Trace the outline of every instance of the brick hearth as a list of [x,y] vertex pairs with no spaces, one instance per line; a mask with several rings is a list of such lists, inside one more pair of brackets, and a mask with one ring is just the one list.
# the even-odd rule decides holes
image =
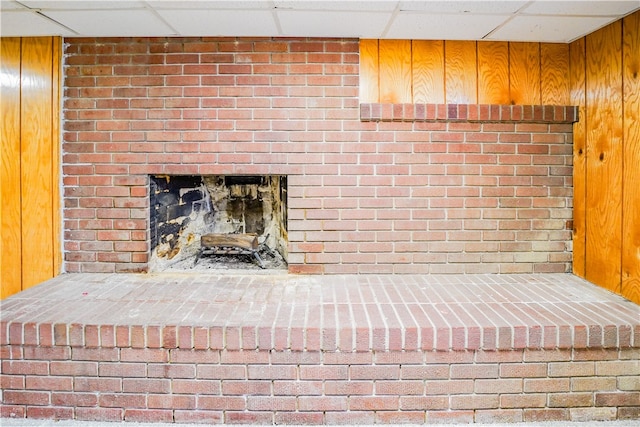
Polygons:
[[85,420],[287,424],[411,423],[631,419],[640,417],[640,394],[637,375],[640,370],[640,319],[637,305],[569,274],[505,275],[296,276],[283,274],[74,274],[61,276],[2,301],[0,337],[2,364],[2,416]]

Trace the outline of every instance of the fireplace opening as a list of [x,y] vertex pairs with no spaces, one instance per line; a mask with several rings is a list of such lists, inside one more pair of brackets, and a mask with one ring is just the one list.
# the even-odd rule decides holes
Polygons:
[[287,268],[287,177],[276,175],[253,176],[207,175],[203,176],[167,175],[150,175],[150,234],[151,250],[149,271],[227,269],[256,269],[279,270]]

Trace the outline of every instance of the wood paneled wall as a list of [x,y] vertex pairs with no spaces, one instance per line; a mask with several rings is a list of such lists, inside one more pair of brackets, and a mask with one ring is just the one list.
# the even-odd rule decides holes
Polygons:
[[570,73],[571,103],[580,106],[581,118],[574,131],[574,272],[591,281],[640,304],[640,11],[627,17],[570,44],[571,69]]
[[57,36],[36,38],[0,38],[1,83],[0,92],[2,116],[1,136],[2,140],[0,178],[0,285],[2,299],[57,275],[61,266],[60,231],[60,151],[59,124],[61,41]]
[[538,105],[569,105],[569,44],[507,42],[380,40],[361,40],[360,48],[361,102],[402,103],[460,103]]

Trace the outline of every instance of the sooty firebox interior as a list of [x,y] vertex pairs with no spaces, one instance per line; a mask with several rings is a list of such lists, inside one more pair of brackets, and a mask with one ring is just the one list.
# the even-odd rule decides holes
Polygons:
[[262,176],[208,176],[159,175],[150,177],[150,197],[151,271],[206,269],[260,269],[253,257],[240,254],[216,254],[200,258],[196,265],[195,260],[201,248],[200,237],[208,233],[225,234],[256,234],[260,243],[260,258],[264,259],[263,267],[270,269],[286,268],[287,250],[287,177],[274,175]]

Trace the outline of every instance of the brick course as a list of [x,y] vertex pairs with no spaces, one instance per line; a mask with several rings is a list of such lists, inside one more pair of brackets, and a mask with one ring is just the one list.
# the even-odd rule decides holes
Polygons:
[[63,165],[64,185],[64,264],[67,272],[107,272],[146,271],[149,252],[147,177],[151,174],[276,174],[289,176],[289,271],[300,273],[458,273],[569,272],[571,263],[572,149],[572,122],[576,120],[576,108],[559,106],[422,105],[360,104],[358,98],[358,40],[167,38],[67,38],[65,48]]
[[[24,370],[35,362],[20,360],[19,351],[10,351],[16,357],[3,362],[2,386],[3,390],[2,417],[37,417],[62,419],[150,421],[159,422],[210,420],[232,423],[242,414],[242,422],[262,424],[278,422],[297,425],[304,420],[329,424],[356,416],[360,419],[376,419],[379,423],[416,422],[438,422],[441,418],[462,416],[471,422],[539,420],[601,420],[631,417],[640,403],[635,371],[602,374],[589,377],[574,377],[578,351],[569,351],[569,360],[562,362],[525,362],[521,364],[524,372],[530,364],[543,373],[536,378],[514,378],[508,367],[514,364],[501,359],[500,352],[437,352],[442,363],[433,360],[429,352],[376,352],[376,357],[398,361],[381,366],[347,364],[361,357],[360,353],[305,352],[252,350],[233,352],[224,350],[160,349],[164,359],[185,360],[177,368],[141,359],[133,364],[121,358],[129,348],[116,347],[118,358],[96,359],[97,367],[122,365],[130,368],[116,371],[99,369],[99,377],[87,377],[85,372],[54,369],[53,364],[77,363],[70,360],[45,362],[42,370]],[[632,359],[638,349],[621,349],[614,351],[620,359]],[[513,350],[509,355],[524,361],[524,350]],[[407,374],[417,379],[399,379],[400,372],[413,371],[420,375]],[[306,357],[318,362],[312,366],[295,363]],[[540,360],[548,357],[547,350],[532,350]],[[44,352],[57,352],[58,347],[39,347]],[[79,348],[61,346],[72,354]],[[344,364],[336,365],[336,355],[345,360]],[[437,380],[428,380],[441,370]],[[615,364],[619,361],[596,361]],[[474,363],[466,363],[469,355]]]

